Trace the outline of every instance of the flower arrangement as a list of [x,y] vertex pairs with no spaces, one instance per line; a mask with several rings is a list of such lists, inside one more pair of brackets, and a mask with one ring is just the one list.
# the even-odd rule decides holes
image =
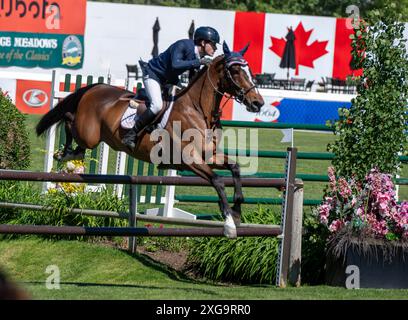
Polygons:
[[404,201],[399,205],[396,200],[396,194],[392,180],[391,175],[379,172],[377,168],[372,169],[362,182],[358,182],[356,179],[352,178],[348,180],[342,177],[336,178],[333,166],[328,168],[329,185],[324,197],[324,201],[317,209],[317,214],[321,223],[326,226],[333,235],[346,227],[356,233],[377,239],[390,240],[408,240],[408,202]]
[[[64,162],[60,168],[58,169],[58,173],[68,173],[83,174],[85,171],[85,164],[83,160],[73,160],[65,162]],[[85,188],[85,184],[83,183],[75,183],[61,182],[57,182],[54,190],[58,191],[62,191],[68,194],[75,194],[80,192],[84,192]]]

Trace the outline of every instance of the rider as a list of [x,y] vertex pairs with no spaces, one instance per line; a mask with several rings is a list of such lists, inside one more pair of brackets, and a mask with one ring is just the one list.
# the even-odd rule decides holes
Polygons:
[[144,67],[142,66],[144,86],[148,97],[150,101],[150,105],[142,115],[138,117],[133,128],[127,132],[122,142],[134,150],[137,133],[153,120],[162,108],[163,104],[161,93],[163,86],[167,84],[171,84],[176,85],[179,81],[179,76],[186,71],[194,71],[204,64],[206,65],[211,62],[211,59],[205,56],[213,56],[217,48],[216,44],[220,42],[220,38],[218,32],[213,28],[208,26],[204,26],[196,29],[193,40],[187,39],[179,40],[174,43],[165,51],[156,57],[152,58]]

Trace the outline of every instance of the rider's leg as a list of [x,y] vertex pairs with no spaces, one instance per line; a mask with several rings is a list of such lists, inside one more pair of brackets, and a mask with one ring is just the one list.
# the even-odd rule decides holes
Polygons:
[[160,84],[155,80],[150,78],[144,80],[145,89],[148,96],[150,100],[150,108],[147,108],[143,114],[138,117],[133,128],[127,132],[125,136],[122,141],[125,145],[132,149],[135,148],[135,143],[136,137],[138,132],[143,129],[146,125],[150,123],[160,111],[163,103],[161,95],[161,88]]

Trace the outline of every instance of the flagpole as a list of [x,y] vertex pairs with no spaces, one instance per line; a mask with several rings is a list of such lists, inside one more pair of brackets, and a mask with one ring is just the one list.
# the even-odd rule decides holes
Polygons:
[[294,145],[294,130],[295,129],[291,128],[291,137],[292,137],[291,142],[291,146],[293,149]]

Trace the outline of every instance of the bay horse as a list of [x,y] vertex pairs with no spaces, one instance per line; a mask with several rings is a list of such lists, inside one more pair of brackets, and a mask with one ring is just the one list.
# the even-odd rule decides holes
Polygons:
[[[225,94],[244,104],[249,112],[259,112],[264,103],[263,99],[254,83],[247,61],[243,57],[249,45],[236,52],[231,51],[224,41],[223,48],[224,54],[217,57],[208,65],[203,67],[191,81],[188,87],[177,94],[165,128],[178,150],[182,151],[191,142],[182,140],[175,136],[174,123],[180,123],[182,133],[189,129],[199,130],[200,138],[193,141],[198,144],[190,153],[197,160],[187,164],[182,158],[180,163],[175,163],[173,157],[170,164],[164,167],[180,170],[189,170],[208,181],[215,189],[220,200],[219,206],[225,220],[224,227],[224,234],[229,238],[236,238],[236,226],[239,226],[241,215],[241,204],[244,200],[240,175],[240,166],[224,154],[217,151],[213,142],[206,138],[206,130],[220,129],[220,107],[221,101]],[[65,149],[70,147],[74,138],[78,146],[75,152],[83,157],[86,148],[93,149],[102,141],[106,142],[111,148],[117,151],[122,151],[133,157],[151,163],[151,152],[157,143],[151,140],[152,133],[144,132],[139,138],[135,149],[131,150],[121,142],[124,132],[121,126],[121,118],[130,103],[123,97],[129,97],[131,92],[105,84],[94,84],[79,89],[62,100],[41,119],[35,128],[38,136],[57,122],[64,121],[67,139]],[[224,169],[231,171],[234,183],[234,206],[230,207],[227,200],[223,179],[215,173],[212,169]],[[204,151],[209,151],[217,161],[205,161]]]

